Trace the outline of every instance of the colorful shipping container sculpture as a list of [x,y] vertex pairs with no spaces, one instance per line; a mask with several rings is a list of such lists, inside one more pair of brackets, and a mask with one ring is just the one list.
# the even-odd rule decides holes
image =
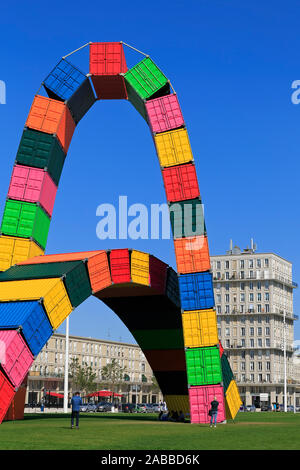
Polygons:
[[[217,422],[234,419],[241,403],[237,387],[229,363],[218,338],[213,286],[206,226],[192,149],[178,99],[168,79],[149,56],[128,70],[122,42],[90,43],[90,67],[88,75],[63,58],[53,69],[42,83],[48,96],[35,95],[18,150],[2,219],[0,239],[0,420],[16,418],[15,407],[20,409],[27,373],[34,359],[52,334],[75,308],[91,295],[100,299],[116,313],[129,329],[142,349],[154,373],[170,410],[183,411],[193,423],[208,423],[210,403],[215,396],[220,404]],[[152,255],[135,250],[121,249],[44,256],[57,188],[68,149],[76,126],[95,102],[103,99],[126,99],[133,105],[149,125],[157,152],[170,211],[178,274],[170,267]],[[153,320],[149,327],[149,313]]]

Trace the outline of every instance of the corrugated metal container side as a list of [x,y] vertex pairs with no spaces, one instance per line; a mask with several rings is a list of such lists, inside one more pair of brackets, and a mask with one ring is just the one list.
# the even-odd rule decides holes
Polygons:
[[212,278],[212,273],[199,273],[197,274],[185,274],[179,276],[179,285],[182,309],[190,311],[193,310],[209,309],[214,307],[214,296]]
[[172,349],[183,349],[184,345],[182,329],[173,329],[160,329],[132,330],[131,333],[135,338],[139,345],[143,350]]
[[13,281],[35,279],[39,279],[58,278],[64,275],[66,275],[72,270],[78,266],[82,266],[82,261],[67,261],[69,262],[53,263],[46,263],[27,265],[19,265],[11,267],[10,269],[3,273],[0,273],[0,282],[7,281]]
[[98,99],[127,99],[124,77],[120,75],[126,73],[127,67],[122,43],[118,42],[111,42],[107,43],[90,43],[90,72],[93,83]]
[[78,89],[67,102],[67,105],[70,111],[76,125],[81,120],[96,101],[96,98],[89,78],[87,78]]
[[168,265],[164,263],[160,260],[152,255],[150,255],[149,258],[149,266],[150,284],[151,288],[156,290],[159,294],[164,294],[166,289],[167,275],[167,271]]
[[206,234],[206,227],[204,218],[204,214],[203,205],[200,199],[195,199],[191,200],[180,201],[169,204],[170,218],[171,226],[174,239],[188,237],[193,237]]
[[206,347],[202,348],[196,348],[186,349],[186,358],[188,382],[191,385],[204,385],[217,384],[222,382],[222,375],[220,357],[218,347]]
[[229,385],[234,378],[231,368],[226,355],[224,352],[221,357],[221,362],[223,381],[224,391],[225,395],[229,386]]
[[166,132],[166,131],[184,126],[184,120],[178,100],[177,95],[175,94],[171,94],[162,97],[150,100],[145,103],[148,119],[152,132],[153,133]]
[[60,279],[40,279],[36,280],[14,281],[0,282],[0,302],[36,300],[43,299],[45,309],[53,329],[57,329],[64,320],[71,312],[73,309],[66,291],[63,281]]
[[7,200],[2,221],[1,232],[5,235],[17,236],[27,238],[32,238],[39,244],[42,249],[45,249],[47,241],[50,222],[49,216],[44,212],[42,208],[33,203],[22,202],[11,200]]
[[226,417],[229,419],[234,419],[236,416],[239,410],[242,403],[236,383],[234,380],[232,380],[227,390],[225,397],[225,401]]
[[88,265],[87,263],[88,270],[91,286],[93,293],[98,292],[103,289],[110,286],[112,283],[107,253],[104,251],[88,259]]
[[8,380],[0,370],[0,425],[3,420],[8,409],[12,401],[15,394],[15,392],[14,388],[10,383]]
[[127,99],[134,107],[144,119],[147,123],[147,114],[145,106],[145,100],[142,99],[136,91],[130,84],[129,82],[125,82],[126,88]]
[[42,306],[37,300],[33,302],[14,302],[0,303],[0,329],[10,329],[17,328],[21,326],[22,328],[21,332],[25,339],[30,349],[33,356],[37,356],[54,331],[53,330],[46,314]]
[[33,362],[34,358],[21,335],[17,330],[2,330],[0,333],[0,341],[2,345],[1,351],[2,353],[0,362],[1,366],[11,382],[15,387],[19,387],[31,366]]
[[13,265],[26,259],[31,257],[36,256],[40,257],[44,253],[42,249],[33,241],[21,238],[17,238],[11,237],[0,236],[0,271],[4,271],[8,269]]
[[166,290],[165,292],[167,296],[173,303],[179,307],[181,306],[179,284],[177,273],[170,267],[168,267],[167,272],[167,277]]
[[181,411],[184,413],[185,417],[189,419],[190,417],[190,411],[189,396],[187,395],[166,395],[164,397],[167,407],[168,410],[172,410],[177,411],[178,415]]
[[179,350],[170,349],[148,350],[144,349],[143,352],[150,366],[153,371],[186,371],[186,366],[184,349],[177,349]]
[[41,257],[37,257],[25,260],[18,264],[22,265],[33,264],[56,263],[73,261],[77,261],[87,259],[103,252],[103,250],[99,250],[97,251],[77,252],[49,255],[45,255]]
[[184,395],[188,394],[188,388],[186,372],[184,371],[156,371],[154,374],[156,378],[163,396],[170,395]]
[[133,87],[136,92],[143,100],[149,98],[160,91],[164,87],[165,89],[168,85],[168,90],[164,90],[163,95],[168,94],[169,90],[169,86],[168,79],[156,65],[149,56],[147,57],[125,73],[125,84],[129,83]]
[[7,411],[3,420],[4,421],[9,421],[20,420],[24,419],[24,407],[27,387],[22,385],[21,386],[17,391]]
[[196,170],[194,164],[186,164],[173,167],[166,168],[162,170],[163,177],[167,200],[171,202],[197,198],[200,194],[197,177]]
[[60,142],[65,153],[67,153],[76,125],[66,104],[60,101],[36,95],[32,105],[26,122],[26,126],[32,129],[50,134],[55,134]]
[[136,250],[132,250],[131,255],[131,278],[133,282],[144,285],[150,285],[149,268],[149,254],[141,252]]
[[201,235],[203,236],[192,237],[180,239],[180,238],[174,240],[177,268],[178,273],[183,274],[200,272],[209,271],[211,268],[208,244],[207,236]]
[[130,258],[128,249],[117,249],[111,251],[109,255],[110,267],[111,271],[112,283],[122,283],[131,282]]
[[[173,304],[166,296],[158,295],[153,296],[129,297],[113,297],[101,298],[105,304],[109,306],[119,317],[131,332],[132,329],[143,330],[149,328],[149,316],[152,320],[151,329],[168,329],[171,324],[174,329],[182,329],[181,314],[180,308]],[[143,311],[143,315],[141,315],[141,310]]]
[[191,415],[191,423],[195,424],[202,423],[209,423],[211,418],[208,413],[211,408],[211,403],[216,396],[216,400],[219,402],[217,418],[217,423],[223,422],[226,418],[225,413],[225,406],[223,388],[221,385],[210,385],[208,386],[195,386],[189,388],[189,396]]
[[66,59],[62,59],[54,68],[46,78],[43,83],[45,89],[49,97],[56,100],[66,101],[74,94],[86,79],[86,75],[83,73],[76,67],[68,61]]
[[15,165],[13,171],[8,193],[8,198],[28,202],[34,203],[38,202],[51,217],[53,210],[57,189],[57,187],[47,172],[42,169],[33,168],[19,165]]
[[209,310],[185,311],[182,315],[183,330],[185,347],[192,348],[213,346],[218,345],[218,338],[217,319],[215,310],[211,309]]
[[78,306],[92,294],[92,290],[89,279],[87,267],[85,262],[81,261],[74,268],[67,272],[64,278],[64,281],[69,298],[71,303],[74,308]]
[[154,140],[159,160],[162,167],[167,167],[191,162],[194,160],[188,134],[186,129],[177,129],[179,130],[170,131],[154,135]]
[[53,135],[28,129],[25,129],[22,135],[16,158],[16,163],[38,168],[46,169],[52,178],[56,185],[58,185],[66,156],[59,142]]

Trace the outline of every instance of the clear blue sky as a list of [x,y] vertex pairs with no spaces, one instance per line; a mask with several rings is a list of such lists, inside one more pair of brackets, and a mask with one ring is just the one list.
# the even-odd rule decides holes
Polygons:
[[[29,108],[41,82],[62,56],[90,41],[124,41],[149,54],[169,78],[178,94],[190,137],[204,205],[211,254],[224,254],[230,239],[244,249],[253,236],[260,252],[275,252],[293,263],[294,280],[300,282],[299,225],[299,197],[300,106],[291,103],[292,82],[300,78],[299,47],[300,1],[199,0],[164,2],[154,0],[150,3],[136,2],[62,1],[53,0],[49,5],[39,1],[5,3],[1,5],[0,26],[0,77],[7,85],[7,105],[0,105],[1,160],[0,185],[2,194],[0,209],[2,214],[15,156]],[[162,180],[150,133],[144,121],[127,101],[97,102],[78,126],[71,144],[60,183],[48,240],[47,253],[126,247],[136,248],[153,254],[175,267],[173,245],[169,240],[102,241],[96,238],[96,207],[102,203],[116,203],[119,195],[127,195],[129,204],[139,202],[147,205],[165,202]],[[130,341],[134,339],[117,317],[93,297],[71,314],[71,334]],[[88,73],[88,49],[72,56],[72,61]],[[140,60],[140,55],[128,52],[128,62],[131,67]],[[295,291],[295,314],[300,313],[300,295]],[[300,325],[295,322],[295,337],[300,340]]]

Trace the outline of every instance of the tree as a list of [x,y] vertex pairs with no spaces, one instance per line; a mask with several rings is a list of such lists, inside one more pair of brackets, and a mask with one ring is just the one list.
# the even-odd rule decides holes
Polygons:
[[71,382],[72,382],[72,389],[75,389],[87,393],[91,392],[96,391],[96,385],[95,378],[96,380],[96,375],[93,371],[92,367],[88,366],[85,362],[82,367],[79,363],[79,358],[72,358],[69,365]]
[[126,380],[125,375],[127,368],[125,367],[121,367],[116,359],[112,359],[112,361],[101,369],[101,376],[103,384],[110,388],[113,393],[116,393],[118,390],[120,385]]

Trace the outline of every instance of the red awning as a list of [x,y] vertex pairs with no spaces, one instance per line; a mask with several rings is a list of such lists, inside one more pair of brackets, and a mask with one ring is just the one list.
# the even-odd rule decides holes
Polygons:
[[122,394],[114,393],[110,391],[105,390],[101,390],[101,391],[91,393],[85,396],[88,397],[109,397],[113,395],[115,397],[119,397],[123,396]]
[[64,398],[64,395],[62,394],[57,393],[53,392],[47,392],[48,397],[49,395],[57,398]]

